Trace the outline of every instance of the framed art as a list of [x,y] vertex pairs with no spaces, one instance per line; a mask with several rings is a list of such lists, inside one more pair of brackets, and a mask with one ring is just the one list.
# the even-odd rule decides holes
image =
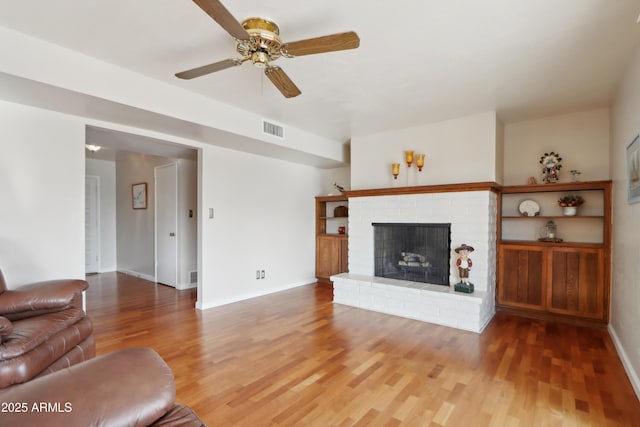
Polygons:
[[132,184],[132,203],[133,209],[147,209],[147,183],[142,183]]
[[627,147],[626,153],[627,167],[627,177],[628,199],[628,204],[640,202],[640,135],[637,135]]

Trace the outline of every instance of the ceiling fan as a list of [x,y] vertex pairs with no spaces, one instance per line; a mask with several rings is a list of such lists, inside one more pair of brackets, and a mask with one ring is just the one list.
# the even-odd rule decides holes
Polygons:
[[285,43],[280,39],[279,28],[275,22],[262,18],[249,18],[239,23],[223,5],[219,0],[192,0],[236,40],[236,49],[242,58],[231,58],[177,73],[175,76],[182,79],[191,79],[239,65],[249,60],[256,66],[264,70],[265,75],[287,99],[301,94],[300,90],[280,67],[270,64],[282,56],[290,58],[298,56],[330,52],[357,48],[360,41],[358,35],[352,31]]

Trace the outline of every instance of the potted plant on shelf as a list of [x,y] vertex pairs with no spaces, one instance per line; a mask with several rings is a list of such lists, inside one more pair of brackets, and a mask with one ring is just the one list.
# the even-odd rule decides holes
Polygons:
[[563,214],[566,216],[575,216],[577,213],[577,208],[585,202],[582,196],[576,195],[567,195],[562,197],[558,200],[558,204],[563,208]]

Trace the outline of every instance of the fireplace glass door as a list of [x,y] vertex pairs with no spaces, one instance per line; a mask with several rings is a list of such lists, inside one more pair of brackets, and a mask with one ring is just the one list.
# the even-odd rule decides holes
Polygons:
[[374,223],[375,276],[403,280],[404,280],[449,286],[449,273],[451,246],[450,231],[451,223]]

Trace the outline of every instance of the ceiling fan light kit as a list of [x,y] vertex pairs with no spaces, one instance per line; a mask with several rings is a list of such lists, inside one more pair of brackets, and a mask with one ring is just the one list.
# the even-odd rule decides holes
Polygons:
[[236,40],[236,50],[243,58],[231,58],[177,73],[176,77],[188,80],[240,65],[249,60],[257,67],[264,70],[265,74],[278,90],[287,98],[298,96],[301,92],[289,77],[280,67],[271,65],[271,62],[275,61],[282,56],[290,58],[307,55],[359,48],[359,37],[355,32],[351,31],[287,43],[282,42],[278,25],[273,21],[258,17],[248,18],[240,24],[218,0],[193,0],[200,8],[212,18]]

